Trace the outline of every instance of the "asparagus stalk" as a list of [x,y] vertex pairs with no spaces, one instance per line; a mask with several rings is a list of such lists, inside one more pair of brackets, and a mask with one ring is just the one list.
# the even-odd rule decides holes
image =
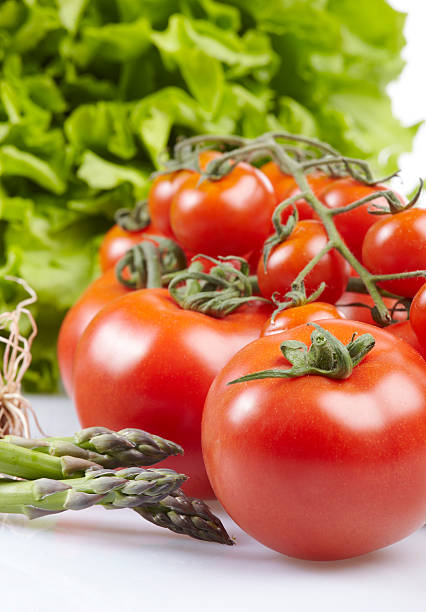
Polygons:
[[230,545],[235,544],[229,536],[220,520],[211,511],[205,502],[199,499],[187,497],[181,489],[176,489],[157,503],[149,503],[134,509],[140,516],[158,526],[166,528],[176,533],[187,535],[196,539]]
[[[71,437],[59,437],[32,439],[9,435],[0,442],[0,471],[11,474],[7,469],[3,469],[1,462],[1,445],[9,444],[55,457],[72,457],[94,463],[105,468],[111,469],[119,467],[148,466],[156,463],[170,456],[183,454],[182,447],[170,441],[138,429],[129,428],[116,432],[104,427],[92,427],[81,430]],[[55,464],[46,462],[46,466]],[[69,470],[64,476],[70,475]],[[31,476],[22,476],[26,478],[31,478]]]
[[24,514],[31,519],[68,510],[81,510],[97,504],[110,508],[130,508],[139,507],[145,503],[156,504],[175,490],[186,480],[186,476],[167,469],[148,469],[132,467],[116,471],[100,469],[89,469],[83,478],[60,480],[45,478],[30,481],[8,482],[0,483],[0,512]]

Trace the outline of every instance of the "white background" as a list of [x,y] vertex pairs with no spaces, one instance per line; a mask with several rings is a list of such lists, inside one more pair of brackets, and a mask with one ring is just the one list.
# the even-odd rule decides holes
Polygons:
[[[30,522],[21,517],[3,517],[0,522],[0,585],[2,589],[0,608],[2,612],[84,612],[91,610],[114,612],[131,610],[175,612],[243,610],[249,612],[272,608],[289,612],[401,612],[426,612],[426,528],[390,548],[355,559],[341,562],[317,563],[292,560],[266,549],[241,531],[215,504],[214,509],[222,518],[230,534],[236,537],[237,545],[231,548],[191,540],[152,526],[130,511],[107,512],[100,508],[54,516]],[[389,87],[396,115],[407,125],[426,119],[426,87],[424,81],[426,57],[426,2],[422,0],[391,0],[393,7],[409,12],[406,28],[408,44],[404,52],[407,66],[398,82]],[[71,402],[63,398],[34,398],[33,403],[47,432],[67,434],[79,428]],[[398,182],[393,186],[403,192],[412,189],[419,176],[426,177],[426,125],[420,129],[412,153],[401,157],[403,186]]]
[[[407,126],[426,120],[426,24],[426,0],[389,0],[389,4],[398,10],[404,11],[408,14],[405,27],[405,34],[408,42],[403,52],[403,56],[407,63],[399,79],[389,85],[388,90],[393,103],[394,114]],[[401,156],[400,160],[401,176],[403,185],[396,178],[392,187],[406,193],[412,190],[418,182],[419,177],[426,178],[426,124],[420,127],[414,142],[413,151]],[[424,208],[426,204],[426,198],[424,194],[421,201]]]

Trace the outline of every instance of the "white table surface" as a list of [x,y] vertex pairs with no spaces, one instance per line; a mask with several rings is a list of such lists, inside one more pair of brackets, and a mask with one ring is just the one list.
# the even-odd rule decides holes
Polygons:
[[[129,510],[109,512],[100,507],[78,512],[70,511],[30,522],[23,517],[12,515],[0,516],[0,558],[1,612],[85,612],[91,610],[116,612],[127,610],[155,611],[186,610],[218,611],[239,610],[259,612],[267,607],[290,612],[426,612],[426,528],[393,546],[352,560],[322,563],[293,560],[265,548],[243,532],[220,508],[218,503],[212,503],[213,508],[237,543],[234,547],[196,541],[153,526]],[[68,434],[80,428],[71,401],[61,396],[31,397],[42,426],[49,435]]]

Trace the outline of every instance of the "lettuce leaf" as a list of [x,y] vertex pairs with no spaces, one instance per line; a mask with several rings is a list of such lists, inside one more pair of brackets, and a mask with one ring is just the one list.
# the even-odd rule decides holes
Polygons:
[[10,308],[20,292],[1,279],[7,273],[23,276],[40,296],[34,310],[40,329],[26,383],[32,390],[56,390],[58,383],[55,346],[59,325],[66,311],[98,272],[97,248],[118,207],[130,206],[148,192],[150,172],[161,164],[165,150],[176,137],[200,133],[239,133],[252,138],[266,130],[281,129],[317,136],[349,154],[368,158],[382,173],[395,170],[399,154],[410,149],[418,125],[403,128],[393,116],[385,86],[401,72],[404,16],[390,7],[385,0],[236,0],[5,0],[0,6],[0,308]]

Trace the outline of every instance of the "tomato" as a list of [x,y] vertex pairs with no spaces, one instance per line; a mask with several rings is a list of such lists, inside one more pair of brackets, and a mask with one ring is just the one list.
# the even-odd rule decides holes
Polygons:
[[305,323],[313,322],[325,319],[335,319],[344,318],[334,306],[330,304],[321,302],[313,302],[301,306],[289,308],[281,311],[275,316],[274,320],[268,319],[261,332],[261,336],[265,336],[283,332],[289,329]]
[[411,321],[404,321],[394,324],[393,324],[386,328],[387,331],[397,337],[403,340],[411,346],[418,352],[426,359],[426,347],[422,345],[414,331],[410,322]]
[[151,236],[158,236],[163,234],[155,229],[150,225],[141,230],[133,232],[128,231],[122,228],[118,225],[114,225],[105,235],[100,246],[99,255],[101,270],[104,272],[115,266],[117,262],[125,253],[129,249],[144,240],[149,240]]
[[[293,282],[298,274],[309,262],[326,244],[328,240],[326,232],[321,223],[315,220],[304,220],[296,224],[295,228],[286,240],[272,249],[265,269],[262,257],[259,261],[258,268],[258,282],[262,295],[268,298],[276,291],[283,295],[289,291]],[[305,287],[308,296],[318,288],[322,281],[326,282],[326,287],[320,297],[321,301],[333,303],[342,295],[346,287],[349,276],[349,266],[345,259],[334,249],[325,254],[312,271],[308,274],[305,280]]]
[[411,347],[379,328],[351,321],[331,320],[320,324],[347,345],[354,332],[373,334],[376,345],[345,380],[313,375],[290,379],[270,378],[227,385],[241,376],[271,368],[285,368],[288,364],[280,352],[280,344],[285,340],[297,340],[309,345],[313,326],[303,325],[280,334],[263,337],[245,347],[230,360],[213,382],[206,400],[202,426],[202,443],[206,467],[215,494],[235,522],[263,544],[286,555],[311,560],[328,560],[352,557],[386,546],[403,538],[424,524],[426,515],[426,363]]
[[271,161],[261,166],[260,170],[266,175],[272,184],[276,200],[276,205],[286,199],[288,193],[295,187],[296,183],[294,178],[292,175],[284,173],[275,162]]
[[59,368],[63,384],[68,395],[72,396],[73,363],[78,342],[85,329],[94,316],[100,311],[102,307],[116,298],[126,294],[131,290],[117,281],[114,269],[110,269],[106,273],[91,284],[68,312],[63,321],[60,329],[57,348]]
[[[300,190],[293,176],[283,173],[275,162],[272,161],[265,164],[261,167],[262,172],[267,176],[272,184],[276,198],[276,203],[279,204],[286,199],[297,194]],[[336,179],[324,173],[318,171],[306,175],[309,183],[314,193],[319,196],[328,184],[336,182]],[[301,199],[295,203],[299,213],[299,219],[311,219],[315,218],[315,213],[305,200]],[[284,210],[282,217],[282,222],[285,223],[291,213],[291,208]]]
[[[345,292],[338,300],[336,307],[341,314],[346,318],[352,320],[368,323],[376,326],[377,324],[372,317],[371,310],[374,306],[374,301],[370,295],[356,292]],[[394,320],[402,321],[407,320],[408,312],[400,305],[398,305],[392,314]],[[389,311],[396,305],[397,300],[391,298],[383,297],[384,302]],[[363,303],[368,307],[362,307]],[[362,304],[360,305],[350,305],[352,304]]]
[[275,199],[272,187],[266,176],[259,170],[244,162],[239,162],[229,174],[219,180],[205,180],[199,184],[200,175],[194,172],[178,190],[173,199],[171,209],[171,225],[177,240],[188,250],[197,253],[201,252],[210,256],[225,255],[235,255],[242,256],[260,247],[268,235],[271,225],[271,218],[275,205]]
[[[174,237],[170,222],[170,210],[172,201],[175,194],[180,187],[193,172],[185,169],[172,172],[161,174],[154,179],[149,193],[148,200],[149,211],[151,219],[155,227],[159,229],[163,234],[169,237]],[[199,154],[199,166],[204,170],[210,161],[221,156],[218,151],[204,151]]]
[[[366,234],[362,251],[363,264],[372,272],[376,274],[389,274],[426,269],[426,210],[418,209],[410,209],[400,213],[382,218],[375,223]],[[417,278],[394,280],[379,283],[381,287],[393,293],[412,298],[425,282],[425,278]]]
[[[368,230],[377,220],[377,216],[368,213],[368,209],[374,209],[374,204],[386,206],[387,202],[385,198],[379,196],[378,198],[348,212],[337,215],[334,218],[335,225],[348,246],[358,259],[361,260],[363,240]],[[349,176],[338,180],[326,187],[319,196],[319,199],[329,208],[333,209],[345,206],[377,191],[387,190],[388,187],[381,185],[369,186],[359,182]],[[402,196],[398,196],[402,203],[406,202]]]
[[[321,172],[315,172],[310,174],[306,175],[309,184],[314,194],[315,194],[318,198],[327,186],[335,183],[337,179]],[[299,219],[316,219],[316,213],[305,199],[300,199],[295,202],[299,215]],[[282,224],[287,220],[291,213],[291,208],[289,207],[284,210],[281,219]],[[288,193],[286,197],[289,198],[300,192],[300,189],[296,183],[295,186]]]
[[166,465],[191,476],[186,488],[188,494],[206,498],[212,494],[202,459],[200,435],[201,417],[205,398],[213,378],[231,357],[246,344],[259,336],[262,326],[271,312],[270,305],[260,302],[248,303],[222,319],[182,309],[173,300],[166,289],[147,289],[133,292],[104,307],[87,328],[80,341],[75,359],[74,382],[74,397],[79,417],[83,428],[100,423],[115,430],[127,427],[141,428],[171,439],[184,447],[185,457],[169,459]]
[[416,294],[411,305],[410,312],[410,320],[413,330],[426,353],[426,285],[425,283]]

